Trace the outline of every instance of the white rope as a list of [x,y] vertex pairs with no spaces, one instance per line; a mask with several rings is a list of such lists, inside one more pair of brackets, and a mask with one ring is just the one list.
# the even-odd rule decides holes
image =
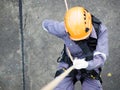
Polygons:
[[[75,68],[72,66],[63,73],[59,76],[57,77],[52,81],[42,88],[41,90],[53,90],[65,77]],[[67,51],[68,55],[70,58],[73,63],[73,57],[72,57],[70,52],[67,46]]]
[[68,11],[68,7],[67,0],[64,0],[66,8],[67,12]]
[[65,77],[75,68],[72,66],[63,73],[59,76],[57,77],[52,81],[42,88],[41,90],[53,90]]

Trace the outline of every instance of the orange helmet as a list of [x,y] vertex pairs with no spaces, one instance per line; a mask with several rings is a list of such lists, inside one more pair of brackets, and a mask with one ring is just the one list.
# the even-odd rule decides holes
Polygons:
[[85,39],[89,36],[92,31],[92,27],[91,14],[88,12],[82,7],[74,7],[70,9],[66,12],[64,19],[65,26],[66,30],[66,33],[67,31],[71,39],[76,41]]

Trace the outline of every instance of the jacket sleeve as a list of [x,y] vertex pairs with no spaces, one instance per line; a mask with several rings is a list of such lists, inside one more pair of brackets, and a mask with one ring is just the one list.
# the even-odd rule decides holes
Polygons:
[[64,24],[65,23],[51,20],[45,20],[42,22],[42,26],[44,30],[51,34],[56,36],[60,38],[63,38],[66,34],[64,26]]
[[108,54],[108,32],[107,28],[103,25],[101,24],[100,28],[100,32],[99,33],[97,46],[95,52],[94,50],[94,55],[93,60],[87,62],[89,63],[87,69],[88,70],[90,70],[98,68],[103,66],[107,58]]

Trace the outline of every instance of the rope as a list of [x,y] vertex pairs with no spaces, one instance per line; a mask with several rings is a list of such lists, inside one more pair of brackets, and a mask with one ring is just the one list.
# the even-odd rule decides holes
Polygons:
[[22,9],[22,0],[19,0],[19,20],[20,28],[21,42],[21,50],[22,64],[22,73],[23,79],[22,77],[23,86],[23,90],[25,90],[25,64],[24,55],[25,57],[24,52],[24,41],[23,28],[23,22]]
[[68,11],[68,7],[67,0],[64,0],[65,5],[66,7],[66,11]]

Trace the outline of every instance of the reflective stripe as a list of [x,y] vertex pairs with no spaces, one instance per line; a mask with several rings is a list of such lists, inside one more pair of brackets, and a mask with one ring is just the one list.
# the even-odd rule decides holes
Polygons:
[[45,27],[45,25],[43,21],[42,23],[42,27],[45,31],[49,32],[48,31]]
[[94,53],[94,57],[95,55],[99,55],[99,54],[103,56],[104,60],[106,60],[107,56],[106,58],[106,54],[103,53],[98,51],[95,51]]

